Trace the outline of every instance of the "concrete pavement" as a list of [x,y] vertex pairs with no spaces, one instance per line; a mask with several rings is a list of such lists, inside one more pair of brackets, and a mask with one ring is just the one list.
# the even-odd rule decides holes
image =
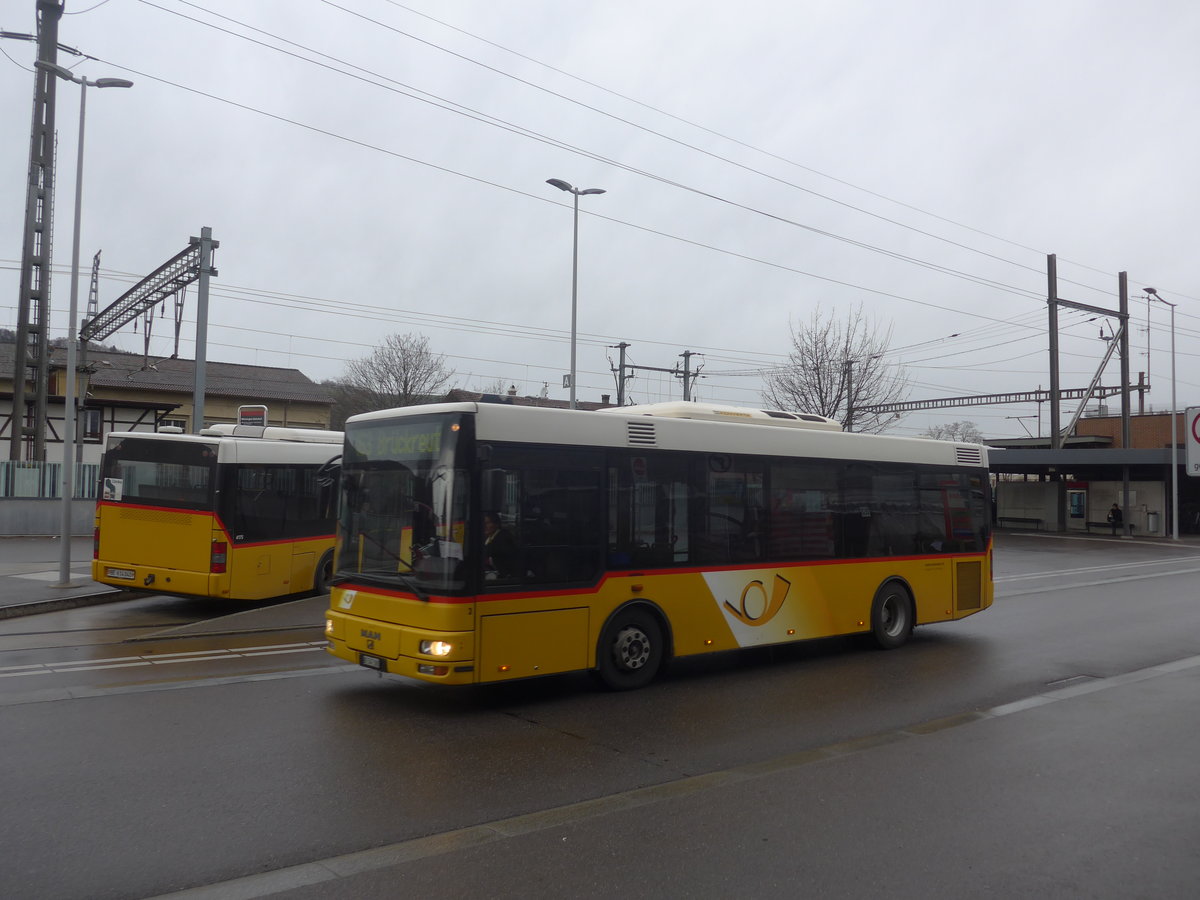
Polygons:
[[70,561],[70,582],[62,585],[60,576],[62,545],[58,537],[37,536],[33,537],[0,537],[0,619],[118,600],[127,595],[123,592],[93,581],[91,577],[92,540],[86,537],[71,538]]

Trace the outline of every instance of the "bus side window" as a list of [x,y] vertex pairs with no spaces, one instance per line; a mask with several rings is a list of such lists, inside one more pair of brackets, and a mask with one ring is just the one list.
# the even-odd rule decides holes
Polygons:
[[721,454],[709,454],[706,458],[698,460],[693,464],[693,477],[705,501],[705,518],[700,524],[700,548],[702,555],[697,561],[716,564],[757,561],[764,558],[766,519],[762,461],[751,458]]
[[601,457],[597,451],[556,449],[552,451],[496,446],[491,460],[497,467],[483,471],[481,482],[481,511],[498,515],[500,527],[514,539],[517,560],[509,578],[485,572],[485,582],[521,581],[535,583],[589,582],[596,578],[600,572],[603,525],[601,518]]
[[792,462],[784,465],[772,465],[769,474],[770,501],[768,529],[768,557],[772,559],[831,559],[836,551],[836,517],[839,504],[837,472],[833,464],[818,462]]
[[689,561],[692,526],[689,519],[691,489],[689,484],[687,458],[682,454],[641,455],[636,451],[611,451],[608,468],[609,518],[607,525],[608,565],[613,568],[644,567],[660,567]]

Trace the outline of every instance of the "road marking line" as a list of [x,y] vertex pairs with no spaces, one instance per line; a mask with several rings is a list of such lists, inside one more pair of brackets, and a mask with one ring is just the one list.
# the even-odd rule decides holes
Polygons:
[[1200,568],[1189,569],[1158,573],[1150,573],[1080,582],[1073,582],[1068,585],[1056,585],[1014,590],[1005,590],[998,596],[1007,597],[1070,590],[1094,586],[1099,586],[1157,578],[1178,576],[1196,573],[1200,572]]
[[0,677],[19,677],[27,675],[52,674],[67,674],[116,668],[174,664],[192,662],[204,662],[296,653],[324,650],[325,641],[234,649],[218,649],[185,653],[161,654],[115,658],[99,660],[77,660],[8,667],[0,667]]
[[1039,578],[1078,574],[1088,574],[1119,569],[1140,567],[1169,565],[1174,563],[1200,560],[1200,556],[1177,557],[1170,560],[1145,561],[1098,566],[1082,567],[1077,568],[997,577],[993,580],[998,582],[1003,581],[1029,580]]

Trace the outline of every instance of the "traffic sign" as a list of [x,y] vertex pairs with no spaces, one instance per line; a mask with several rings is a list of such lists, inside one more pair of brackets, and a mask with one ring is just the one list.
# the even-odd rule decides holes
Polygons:
[[1186,410],[1185,419],[1186,432],[1185,437],[1186,459],[1186,471],[1189,476],[1200,476],[1200,407],[1191,407]]

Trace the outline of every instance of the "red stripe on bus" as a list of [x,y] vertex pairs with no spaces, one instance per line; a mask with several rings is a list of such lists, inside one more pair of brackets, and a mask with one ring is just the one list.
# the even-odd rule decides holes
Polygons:
[[[335,535],[328,535],[308,536],[300,538],[288,538],[276,540],[262,541],[231,541],[231,545],[236,548],[249,547],[258,547],[283,544],[297,544],[309,541],[320,541],[324,542],[333,540]],[[222,525],[222,529],[227,534],[229,533]]]
[[[429,602],[450,605],[478,602],[492,602],[517,598],[557,597],[597,594],[611,578],[648,578],[668,575],[697,574],[768,569],[786,569],[802,567],[846,565],[892,562],[913,562],[923,560],[977,559],[986,556],[987,550],[981,552],[824,560],[809,560],[777,564],[743,564],[722,566],[650,569],[606,572],[594,586],[561,589],[519,590],[463,596],[429,595]],[[405,599],[419,600],[414,593],[368,585],[357,585],[351,581],[338,586],[346,590],[360,590],[368,593]]]

